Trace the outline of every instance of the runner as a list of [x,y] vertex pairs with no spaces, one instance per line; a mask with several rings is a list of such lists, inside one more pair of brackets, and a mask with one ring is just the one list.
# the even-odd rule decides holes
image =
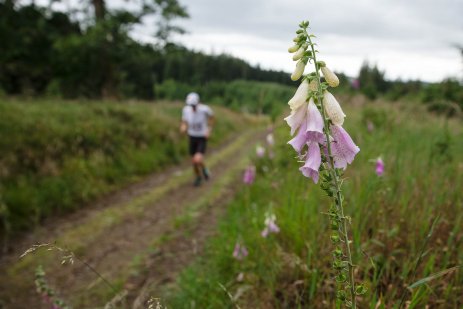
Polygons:
[[204,162],[204,155],[206,150],[207,142],[211,132],[214,121],[213,112],[210,107],[204,104],[200,103],[200,99],[198,93],[189,93],[186,99],[186,105],[183,109],[182,114],[182,122],[179,130],[183,133],[187,133],[189,137],[189,152],[192,157],[192,161],[194,172],[196,176],[194,183],[194,186],[200,186],[202,182],[202,179],[208,180],[210,176]]

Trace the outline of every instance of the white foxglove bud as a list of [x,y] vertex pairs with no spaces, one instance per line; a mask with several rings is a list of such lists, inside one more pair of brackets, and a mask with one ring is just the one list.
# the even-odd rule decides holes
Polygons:
[[319,84],[318,81],[315,79],[313,80],[309,83],[309,90],[313,92],[317,91],[320,89],[318,88]]
[[330,92],[326,91],[325,91],[323,99],[323,103],[326,113],[333,123],[333,124],[341,126],[343,123],[346,115],[344,114],[340,105],[336,99]]
[[309,85],[307,80],[305,78],[303,81],[297,89],[293,97],[289,100],[288,105],[290,106],[291,110],[294,110],[298,108],[303,104],[305,103],[308,96]]
[[327,67],[322,65],[321,70],[325,79],[329,86],[333,87],[337,87],[339,84],[339,80],[337,76]]
[[302,58],[304,54],[305,50],[303,47],[300,47],[297,51],[293,56],[293,60],[296,61]]
[[295,45],[291,46],[289,49],[288,47],[288,52],[292,53],[296,52],[299,48],[299,47],[298,45]]
[[299,60],[296,65],[296,67],[292,75],[291,74],[291,79],[294,81],[298,80],[302,75],[304,71],[306,64],[301,60]]

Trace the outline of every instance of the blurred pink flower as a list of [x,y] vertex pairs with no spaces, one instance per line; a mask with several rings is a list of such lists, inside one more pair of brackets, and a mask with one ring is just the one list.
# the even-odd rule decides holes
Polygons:
[[265,238],[271,233],[279,233],[280,229],[279,228],[276,224],[275,222],[276,220],[276,216],[273,214],[268,214],[267,212],[265,222],[265,227],[263,231],[261,232],[261,236]]
[[274,144],[274,137],[272,133],[268,133],[270,134],[267,134],[266,139],[266,141],[269,146],[273,146]]
[[243,245],[239,242],[238,241],[235,245],[233,252],[233,257],[236,259],[241,261],[242,260],[246,257],[248,256],[248,252],[245,246]]
[[354,143],[352,139],[346,131],[341,126],[337,125],[332,125],[331,129],[333,140],[331,143],[333,158],[334,156],[334,162],[335,168],[346,168],[347,164],[351,164],[354,159],[356,154],[360,151],[360,148]]
[[384,166],[385,168],[383,160],[379,157],[376,161],[376,170],[375,168],[376,173],[378,176],[382,176],[384,173]]
[[374,125],[369,119],[367,122],[367,128],[368,132],[372,132],[374,129]]
[[243,182],[248,185],[252,184],[255,180],[256,170],[255,166],[251,165],[246,168],[246,169],[243,176]]
[[265,148],[259,145],[259,146],[256,147],[256,153],[257,157],[261,158],[264,157],[266,149],[265,151]]

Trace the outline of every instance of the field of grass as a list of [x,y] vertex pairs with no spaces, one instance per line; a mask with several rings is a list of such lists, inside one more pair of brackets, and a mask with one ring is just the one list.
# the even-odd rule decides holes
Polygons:
[[[359,299],[359,308],[396,308],[403,296],[411,308],[463,308],[463,271],[458,268],[413,289],[406,288],[414,282],[440,271],[461,265],[463,261],[463,164],[460,157],[463,152],[463,127],[460,120],[444,120],[428,113],[413,103],[379,104],[366,107],[347,106],[345,127],[362,150],[345,174],[344,193],[346,197],[346,214],[352,217],[352,231],[354,261],[358,266],[355,274],[357,281],[364,281],[368,289],[367,295]],[[336,282],[333,278],[329,221],[323,213],[329,209],[329,200],[318,186],[300,174],[293,150],[286,143],[289,138],[289,129],[283,124],[275,132],[276,142],[274,158],[255,159],[257,174],[255,183],[249,186],[244,185],[221,221],[217,235],[210,240],[201,257],[183,272],[175,288],[166,290],[168,308],[334,308]],[[266,212],[275,213],[280,232],[265,238],[261,236]],[[235,259],[232,254],[237,241],[245,246],[250,254],[241,260]],[[380,155],[385,163],[385,174],[381,177],[376,175],[374,162]],[[371,133],[367,127],[368,122],[375,124]],[[429,239],[428,235],[434,220],[435,224]]]
[[[178,103],[133,103],[44,101],[23,102],[15,100],[2,100],[0,106],[0,234],[13,234],[20,230],[29,229],[51,215],[58,215],[81,206],[96,197],[109,192],[138,179],[142,176],[181,161],[187,155],[186,138],[180,135],[178,130],[182,104]],[[221,107],[213,107],[218,119],[210,144],[216,146],[235,133],[243,129],[250,119]]]

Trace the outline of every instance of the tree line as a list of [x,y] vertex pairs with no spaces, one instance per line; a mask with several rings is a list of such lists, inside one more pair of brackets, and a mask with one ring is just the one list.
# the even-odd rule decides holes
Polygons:
[[[239,79],[275,82],[292,85],[285,72],[266,70],[255,67],[240,59],[227,55],[207,55],[201,52],[189,50],[170,41],[172,33],[183,33],[184,29],[175,25],[174,20],[188,17],[187,9],[176,0],[143,0],[136,10],[109,9],[104,0],[87,0],[84,6],[67,11],[54,10],[53,6],[41,7],[34,4],[21,5],[14,0],[0,0],[0,91],[10,95],[49,95],[67,98],[125,98],[156,99],[156,85],[162,84],[166,79],[192,84],[203,84],[212,81],[229,81]],[[138,42],[129,35],[133,26],[142,23],[145,17],[151,15],[156,17],[154,37],[157,43],[151,44]]]

